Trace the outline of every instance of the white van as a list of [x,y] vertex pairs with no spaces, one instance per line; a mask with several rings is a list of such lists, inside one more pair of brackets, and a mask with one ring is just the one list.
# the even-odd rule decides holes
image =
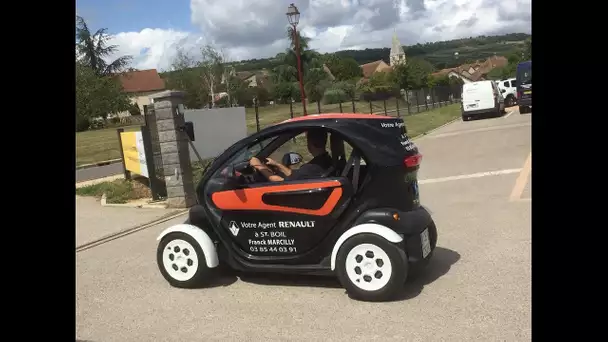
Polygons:
[[516,78],[510,78],[503,80],[497,81],[497,85],[503,97],[504,97],[505,107],[509,107],[514,106],[517,102],[517,95]]
[[485,80],[471,83],[466,83],[463,85],[462,98],[462,117],[463,121],[470,120],[471,116],[485,114],[492,114],[499,117],[504,111],[504,99],[495,82],[491,80]]

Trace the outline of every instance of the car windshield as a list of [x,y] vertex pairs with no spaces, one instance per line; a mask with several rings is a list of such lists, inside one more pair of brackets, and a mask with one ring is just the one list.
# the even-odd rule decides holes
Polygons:
[[231,158],[228,164],[234,164],[249,160],[252,157],[256,155],[264,148],[273,141],[277,137],[271,137],[264,140],[255,142],[255,143],[237,153],[233,158]]

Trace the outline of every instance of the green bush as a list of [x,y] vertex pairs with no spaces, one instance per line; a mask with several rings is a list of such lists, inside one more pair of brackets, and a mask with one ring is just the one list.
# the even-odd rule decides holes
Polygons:
[[342,82],[337,82],[330,88],[335,89],[340,89],[346,94],[347,98],[347,100],[352,100],[355,96],[356,88],[355,83],[346,81],[340,81]]
[[88,196],[101,197],[105,192],[107,203],[127,203],[128,200],[132,198],[133,186],[131,182],[123,179],[119,179],[111,182],[105,182],[79,188],[76,189],[76,195],[83,196]]
[[134,103],[129,107],[129,111],[130,115],[134,116],[141,115],[141,111],[138,104]]
[[330,88],[325,91],[323,98],[323,103],[326,104],[335,104],[345,102],[351,99],[346,95],[346,93],[343,89],[335,88]]
[[87,117],[77,116],[76,117],[76,132],[80,132],[85,131],[89,129],[91,123],[89,119]]

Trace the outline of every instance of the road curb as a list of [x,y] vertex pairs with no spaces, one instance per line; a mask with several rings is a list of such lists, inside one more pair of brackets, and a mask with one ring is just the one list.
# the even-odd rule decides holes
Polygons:
[[178,217],[188,213],[189,209],[182,209],[178,210],[175,210],[154,220],[147,223],[140,224],[131,228],[126,229],[116,233],[109,234],[105,236],[92,241],[88,242],[76,247],[76,253],[89,249],[114,240],[134,233],[139,231],[170,220]]
[[119,175],[110,176],[101,178],[94,179],[78,182],[76,183],[76,187],[77,189],[83,187],[89,186],[105,182],[111,182],[120,179],[124,179],[124,175],[123,174],[119,174]]
[[155,204],[149,204],[127,203],[107,203],[107,197],[105,193],[104,193],[101,198],[100,202],[101,206],[108,207],[117,207],[130,208],[153,209],[167,209],[167,204],[159,204],[161,203]]
[[96,167],[103,166],[111,164],[118,163],[122,161],[122,159],[118,158],[120,159],[115,159],[98,162],[97,163],[85,164],[77,166],[76,165],[76,170],[91,168]]
[[440,126],[435,128],[416,136],[416,137],[411,138],[411,140],[414,140],[425,136],[435,131],[453,123],[460,120],[462,118],[458,117],[460,118],[456,118]]

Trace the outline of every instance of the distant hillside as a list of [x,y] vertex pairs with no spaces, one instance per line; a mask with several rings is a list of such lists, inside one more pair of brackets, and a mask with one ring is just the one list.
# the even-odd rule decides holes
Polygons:
[[[424,59],[431,63],[435,68],[440,69],[457,66],[464,63],[485,59],[495,54],[507,57],[508,55],[520,52],[524,45],[524,40],[531,36],[530,35],[521,33],[514,33],[498,36],[482,36],[455,40],[403,46],[407,57],[416,57]],[[390,47],[372,49],[339,51],[335,53],[342,56],[349,56],[353,58],[360,64],[368,63],[381,59],[388,63],[389,59]],[[454,53],[458,52],[459,58],[456,60]]]
[[[404,46],[405,53],[409,57],[417,57],[425,59],[438,69],[456,66],[464,63],[487,58],[495,54],[506,56],[515,53],[519,53],[523,47],[524,42],[530,35],[522,33],[513,33],[499,36],[483,36],[454,40]],[[390,47],[359,50],[347,50],[337,51],[336,54],[343,56],[349,56],[355,59],[360,65],[382,59],[388,63],[389,59]],[[245,60],[235,63],[235,67],[238,71],[251,70],[258,70],[263,68],[272,69],[280,63],[274,58]],[[454,56],[455,51],[459,53],[458,61]],[[387,46],[390,42],[390,37],[387,37]]]
[[[452,67],[477,60],[482,60],[494,55],[501,55],[507,57],[511,54],[520,53],[524,45],[524,40],[531,36],[521,33],[513,33],[499,36],[483,36],[413,45],[404,47],[407,57],[417,57],[425,59],[433,65],[436,69],[440,69]],[[388,63],[389,59],[390,47],[359,50],[344,50],[335,52],[341,56],[349,56],[355,59],[360,65],[382,59]],[[263,69],[272,69],[281,63],[276,57],[245,60],[232,63],[237,71],[253,71]],[[391,37],[387,37],[387,45],[391,43]],[[457,61],[455,57],[455,51],[460,55]]]

